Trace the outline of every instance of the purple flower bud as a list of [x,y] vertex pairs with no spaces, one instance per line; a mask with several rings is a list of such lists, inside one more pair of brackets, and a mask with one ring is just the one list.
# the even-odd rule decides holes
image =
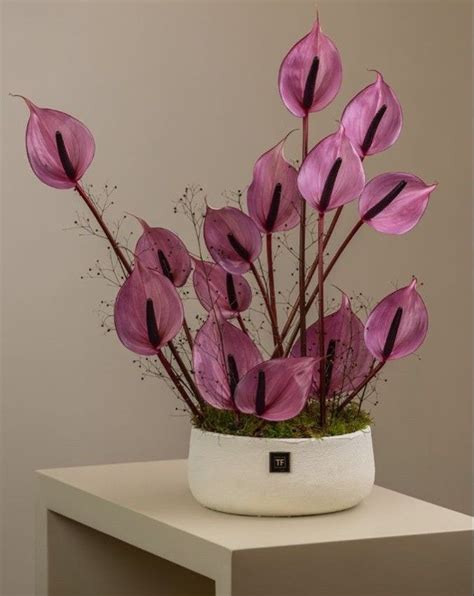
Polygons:
[[[307,329],[307,355],[319,359],[325,355],[325,390],[328,398],[350,392],[366,377],[370,370],[373,359],[364,342],[364,325],[352,310],[349,298],[344,294],[342,294],[341,306],[337,311],[324,317],[324,354],[320,355],[320,345],[319,341],[320,327],[319,320]],[[318,393],[320,385],[319,367],[316,367],[314,373],[314,390]],[[300,356],[300,340],[293,347],[291,354],[294,358]]]
[[214,261],[227,271],[236,274],[242,274],[248,271],[261,252],[262,244],[260,232],[252,219],[240,210],[233,207],[226,207],[219,209],[214,209],[207,207],[204,224],[204,237],[206,245]]
[[196,383],[204,399],[215,408],[233,410],[235,409],[234,397],[236,388],[240,380],[248,371],[262,360],[261,354],[253,342],[247,335],[227,321],[215,315],[211,312],[207,320],[198,332],[195,341],[193,351],[193,364]]
[[30,115],[26,131],[26,146],[28,158],[33,171],[40,180],[46,184],[55,188],[62,189],[74,188],[76,184],[82,177],[92,161],[95,151],[95,143],[91,133],[87,127],[75,118],[65,113],[47,108],[39,108],[28,99],[22,96],[30,111]]
[[239,411],[249,414],[253,414],[266,420],[276,421],[287,420],[299,414],[304,407],[311,389],[313,372],[316,361],[312,358],[291,358],[289,359],[275,359],[261,363],[250,370],[238,383],[235,394],[235,402]]
[[156,353],[177,335],[183,324],[183,307],[179,296],[173,284],[163,275],[154,270],[147,268],[137,259],[134,269],[119,291],[115,302],[114,313],[115,327],[120,341],[130,350],[141,355],[152,355]]
[[177,287],[183,286],[186,282],[191,271],[191,259],[185,245],[176,234],[164,228],[156,227],[150,227],[143,219],[137,218],[140,222],[143,228],[143,233],[138,240],[136,245],[135,252],[143,265],[151,269],[155,269],[166,277]]
[[285,158],[283,154],[283,146],[287,136],[282,141],[261,156],[256,162],[253,173],[253,179],[247,194],[247,202],[249,214],[262,233],[273,233],[292,229],[299,223],[298,205],[301,198],[297,185],[298,172]]
[[226,319],[234,317],[239,313],[243,312],[249,308],[252,298],[252,291],[250,286],[246,279],[241,275],[228,273],[218,265],[214,263],[197,260],[194,260],[194,264],[193,283],[196,294],[201,304],[208,312],[215,308]]
[[341,125],[336,133],[331,134],[318,143],[310,152],[302,164],[298,177],[298,187],[305,200],[315,209],[322,213],[341,206],[357,198],[363,190],[365,181],[365,175],[360,159]]
[[421,218],[425,211],[431,193],[436,188],[436,184],[428,186],[419,178],[411,174],[397,172],[381,174],[369,181],[363,191],[359,201],[359,214],[363,221],[378,231],[390,234],[404,234],[413,228]]
[[381,152],[393,145],[400,135],[402,124],[402,111],[398,99],[390,86],[386,84],[381,74],[377,72],[377,80],[357,94],[347,105],[343,113],[341,120],[348,136],[361,157]]
[[415,352],[421,345],[426,337],[428,326],[428,315],[426,307],[416,288],[416,279],[413,279],[410,285],[396,291],[385,297],[373,310],[369,316],[366,324],[364,333],[366,345],[374,357],[381,362],[401,358]]
[[332,101],[340,89],[342,78],[342,67],[340,55],[335,45],[321,30],[318,18],[313,26],[312,30],[292,47],[282,62],[279,73],[279,87],[281,98],[285,105],[292,114],[301,118],[312,112],[320,111]]

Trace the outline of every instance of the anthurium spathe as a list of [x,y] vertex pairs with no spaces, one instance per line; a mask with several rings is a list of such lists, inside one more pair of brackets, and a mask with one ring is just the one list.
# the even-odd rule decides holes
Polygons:
[[84,174],[91,163],[95,152],[95,143],[92,135],[88,128],[77,119],[63,112],[47,108],[41,108],[37,106],[27,98],[22,97],[28,106],[30,114],[26,132],[26,148],[29,161],[34,173],[43,183],[58,189],[73,189]]
[[[339,309],[333,313],[324,317],[324,335],[325,381],[324,385],[327,398],[353,391],[366,376],[369,372],[372,364],[373,358],[366,346],[364,340],[364,326],[362,322],[352,310],[349,298],[343,293]],[[307,329],[307,355],[320,359],[320,343],[319,339],[320,329],[319,320]],[[314,371],[314,387],[317,393],[320,387],[319,370],[317,366]],[[300,357],[300,340],[295,345],[291,353],[293,357]]]
[[363,190],[365,182],[365,176],[361,161],[351,142],[345,133],[344,127],[340,125],[338,131],[326,137],[312,149],[301,166],[298,177],[298,187],[305,200],[315,209],[322,213],[341,206],[357,198]]
[[334,99],[340,89],[342,78],[342,67],[340,55],[334,43],[322,32],[318,17],[310,32],[295,44],[290,50],[281,64],[279,74],[279,89],[282,100],[290,112],[294,115],[301,118],[311,112],[315,112],[323,109]]
[[259,158],[254,166],[253,179],[247,193],[247,204],[249,214],[262,233],[272,233],[293,229],[299,222],[299,214],[298,207],[301,197],[297,185],[298,171],[285,158],[283,152],[284,144],[286,137]]
[[376,72],[376,81],[357,94],[347,105],[343,113],[341,121],[345,128],[348,136],[361,157],[378,153],[385,150],[395,143],[400,134],[403,119],[401,107],[397,98],[391,87],[385,82],[381,74]]
[[158,227],[151,227],[142,219],[138,218],[143,228],[143,232],[136,244],[135,252],[144,266],[157,270],[170,280],[176,287],[180,287],[185,284],[191,271],[191,258],[184,244],[176,234],[164,228]]
[[419,178],[411,174],[397,172],[381,174],[369,181],[363,191],[359,201],[359,211],[361,219],[370,226],[380,232],[392,234],[403,234],[412,229],[420,220],[426,209],[431,192],[436,188],[436,184],[427,185]]
[[263,360],[257,347],[247,335],[217,314],[211,312],[206,321],[197,334],[193,349],[193,365],[196,384],[206,402],[218,409],[235,410],[235,390],[241,378],[253,367]]
[[183,324],[183,308],[179,295],[170,280],[157,271],[147,267],[137,258],[135,266],[131,274],[120,289],[115,302],[114,313],[115,327],[120,341],[130,350],[141,355],[151,355],[155,354],[177,335]]
[[208,207],[206,211],[204,223],[204,237],[206,245],[214,261],[227,271],[234,274],[242,274],[248,272],[253,262],[257,259],[261,251],[262,245],[261,235],[254,221],[247,215],[235,207],[226,207],[219,209]]
[[226,319],[233,318],[239,313],[243,312],[249,308],[252,298],[252,291],[250,285],[242,275],[229,273],[215,263],[194,259],[193,283],[195,292],[200,303],[208,312],[215,309]]
[[384,298],[371,312],[366,323],[364,335],[366,344],[373,356],[381,362],[402,358],[416,351],[421,345],[426,337],[428,326],[428,316],[426,307],[416,288],[417,280],[413,279],[409,285],[394,292]]
[[316,361],[312,358],[292,358],[290,359],[275,359],[261,363],[250,370],[238,383],[235,393],[235,403],[238,410],[244,413],[255,415],[266,420],[275,421],[287,420],[299,414],[305,405],[311,389],[313,373]]

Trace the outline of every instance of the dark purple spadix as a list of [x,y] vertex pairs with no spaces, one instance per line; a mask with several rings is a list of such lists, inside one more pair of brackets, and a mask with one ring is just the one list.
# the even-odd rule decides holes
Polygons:
[[76,172],[74,167],[71,161],[65,145],[64,140],[62,134],[58,131],[56,131],[55,135],[57,150],[58,148],[58,154],[65,173],[71,181],[76,181]]

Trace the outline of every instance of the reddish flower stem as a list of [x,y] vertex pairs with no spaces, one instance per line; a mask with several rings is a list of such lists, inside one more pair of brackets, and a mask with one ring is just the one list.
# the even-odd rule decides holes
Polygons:
[[84,201],[96,219],[107,238],[119,261],[119,262],[129,276],[133,270],[128,260],[125,256],[121,248],[105,223],[102,216],[90,196],[88,195],[79,182],[77,182],[75,188],[75,189]]
[[168,375],[176,387],[185,402],[195,417],[202,420],[202,414],[197,408],[188,395],[165,355],[164,355],[160,349],[157,353],[158,358],[165,369]]
[[274,316],[268,295],[264,284],[262,279],[253,263],[251,263],[250,266],[253,274],[255,278],[261,294],[264,300],[268,313],[270,320],[272,331],[273,336],[277,353],[279,353],[282,349],[281,339],[280,338],[277,325]]
[[181,356],[172,341],[167,344],[172,354],[183,374],[198,402],[203,404],[203,399],[201,396],[200,392],[195,383],[193,378],[182,359]]
[[242,331],[248,336],[248,331],[242,318],[239,312],[237,315],[237,320]]
[[372,370],[368,375],[344,401],[339,405],[336,411],[336,416],[354,399],[357,395],[371,380],[382,368],[386,362],[384,361],[375,366]]
[[[272,234],[270,233],[266,235],[266,247],[267,261],[268,275],[269,295],[270,305],[273,315],[273,320],[275,324],[276,330],[278,330],[278,316],[276,303],[275,286],[273,259]],[[275,333],[275,329],[273,327],[273,340],[276,347],[276,355],[281,355],[281,342]]]
[[[324,272],[324,280],[326,279],[342,254],[352,239],[363,225],[363,221],[359,220],[354,226],[338,249]],[[285,356],[290,352],[294,342],[298,333],[298,324],[292,332],[285,351]],[[307,312],[314,302],[319,292],[319,285],[316,286],[308,300],[306,306],[306,310]]]
[[[294,303],[289,314],[286,322],[281,332],[281,340],[284,341],[290,329],[299,308],[299,296]],[[324,239],[324,248],[325,250],[331,237],[343,208],[342,206],[336,210]],[[305,286],[305,290],[307,290],[312,279],[317,269],[318,261],[318,256],[317,254],[306,277]]]
[[[305,306],[306,290],[305,275],[306,277],[305,264],[306,236],[306,202],[304,198],[301,198],[300,205],[300,224],[299,247],[299,311],[300,315],[299,326],[300,336],[301,356],[306,356],[306,311]],[[307,113],[303,118],[302,125],[302,164],[308,153],[309,121],[309,117]]]
[[320,425],[324,430],[326,423],[326,398],[325,375],[325,352],[324,319],[324,250],[323,246],[324,228],[324,213],[320,213],[318,219],[318,284],[319,290],[318,307],[319,329],[319,381],[320,421]]

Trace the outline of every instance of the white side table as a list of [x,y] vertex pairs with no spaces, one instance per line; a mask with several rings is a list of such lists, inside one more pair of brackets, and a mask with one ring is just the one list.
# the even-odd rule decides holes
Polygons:
[[302,518],[255,518],[229,515],[207,510],[194,501],[187,487],[185,460],[162,461],[46,470],[38,472],[37,565],[37,596],[193,596],[197,595],[242,596],[469,596],[471,592],[471,543],[472,521],[468,516],[379,487],[360,506],[344,512]]

